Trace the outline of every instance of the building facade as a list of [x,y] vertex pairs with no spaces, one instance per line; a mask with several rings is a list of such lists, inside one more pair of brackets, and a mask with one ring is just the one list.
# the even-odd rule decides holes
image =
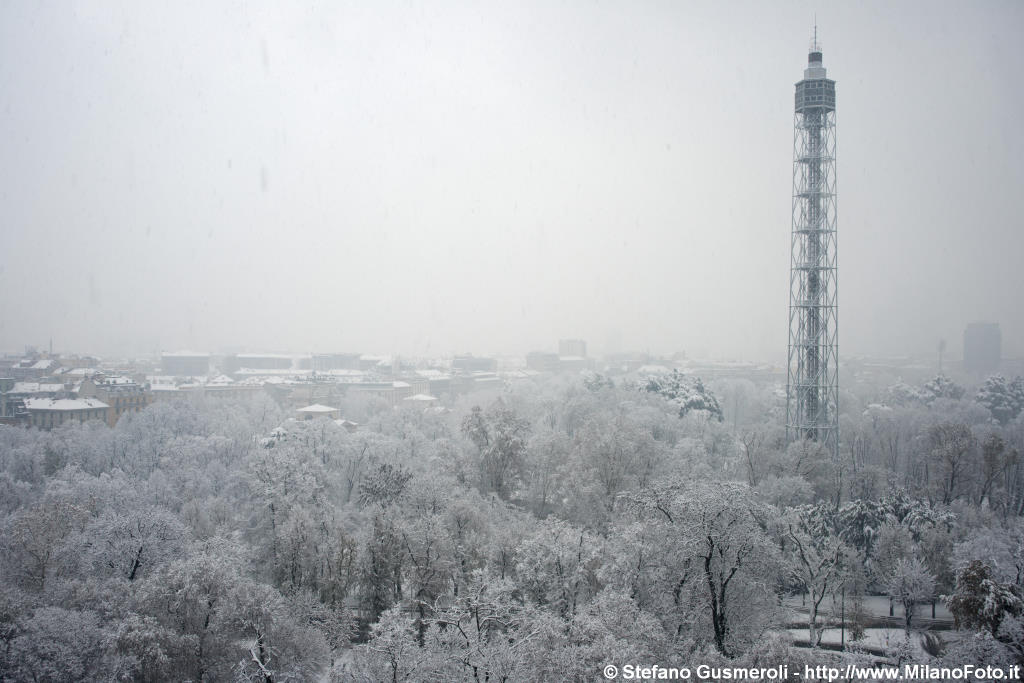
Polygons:
[[138,384],[130,378],[121,376],[109,377],[95,376],[83,380],[78,391],[79,397],[86,398],[96,398],[105,403],[109,406],[107,421],[112,428],[124,414],[130,412],[140,412],[153,401],[153,395],[146,386]]
[[93,420],[106,421],[110,406],[96,398],[57,399],[43,398],[31,398],[24,401],[25,406],[28,416],[28,424],[34,427],[47,430],[52,429],[66,423],[75,422],[82,423]]

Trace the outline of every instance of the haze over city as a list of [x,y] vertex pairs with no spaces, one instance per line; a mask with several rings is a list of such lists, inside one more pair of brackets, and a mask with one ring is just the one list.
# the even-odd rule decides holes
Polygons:
[[805,681],[1020,681],[1024,660],[1024,246],[1024,136],[1021,132],[1024,4],[1016,2],[605,2],[195,2],[4,2],[0,16],[0,681],[233,681],[582,683],[597,680]]
[[344,350],[421,355],[522,352],[551,347],[559,337],[584,337],[596,353],[630,349],[777,360],[786,352],[794,81],[801,75],[815,19],[827,69],[837,85],[840,352],[931,354],[942,337],[957,351],[965,324],[981,319],[1001,324],[1004,356],[1020,356],[1024,337],[1021,207],[1024,141],[1020,128],[1023,8],[1018,2],[808,3],[518,3],[484,9],[471,3],[127,4],[5,3],[0,9],[0,217],[0,350],[31,344],[85,352],[135,354],[186,348],[311,351]]

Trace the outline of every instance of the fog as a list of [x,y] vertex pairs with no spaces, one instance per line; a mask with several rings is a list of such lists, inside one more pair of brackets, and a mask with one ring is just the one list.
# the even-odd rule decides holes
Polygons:
[[1024,135],[1021,131],[1024,6],[1017,2],[793,3],[302,3],[7,3],[0,9],[0,350],[52,342],[57,350],[136,354],[184,348],[313,351],[343,350],[405,354],[512,353],[553,348],[558,337],[583,337],[595,353],[631,349],[725,357],[782,359],[786,351],[794,83],[802,77],[815,14],[829,77],[837,81],[840,351],[844,353],[930,353],[942,337],[957,351],[965,324],[981,319],[1001,323],[1004,358],[1023,353]]

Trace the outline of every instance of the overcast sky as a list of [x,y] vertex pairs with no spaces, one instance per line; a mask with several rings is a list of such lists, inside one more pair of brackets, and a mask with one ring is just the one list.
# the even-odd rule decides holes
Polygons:
[[559,337],[584,337],[594,352],[634,349],[718,357],[783,358],[786,346],[794,83],[802,77],[815,13],[829,77],[837,81],[840,354],[932,352],[941,337],[958,351],[966,322],[988,319],[1002,324],[1005,357],[1024,353],[1024,129],[1020,124],[1024,99],[1024,2],[549,2],[466,3],[32,2],[0,3],[0,350],[53,342],[56,350],[139,354],[163,349],[351,351],[428,355],[554,350]]

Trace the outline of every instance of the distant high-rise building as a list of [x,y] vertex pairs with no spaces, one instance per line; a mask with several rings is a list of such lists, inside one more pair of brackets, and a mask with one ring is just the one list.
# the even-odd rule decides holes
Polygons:
[[999,368],[1001,361],[1001,330],[997,323],[976,322],[968,325],[964,332],[964,369],[968,372],[982,374],[994,372]]
[[563,339],[559,341],[559,356],[566,357],[577,357],[584,358],[587,356],[586,343],[584,340],[576,339]]
[[795,100],[791,256],[787,393],[787,441],[807,439],[821,443],[834,459],[838,459],[839,430],[838,419],[838,368],[835,135],[836,94],[834,81],[827,78],[816,33],[803,79],[796,84]]
[[162,353],[161,358],[161,371],[163,375],[180,376],[205,376],[209,374],[210,368],[210,355],[206,353],[184,352]]

